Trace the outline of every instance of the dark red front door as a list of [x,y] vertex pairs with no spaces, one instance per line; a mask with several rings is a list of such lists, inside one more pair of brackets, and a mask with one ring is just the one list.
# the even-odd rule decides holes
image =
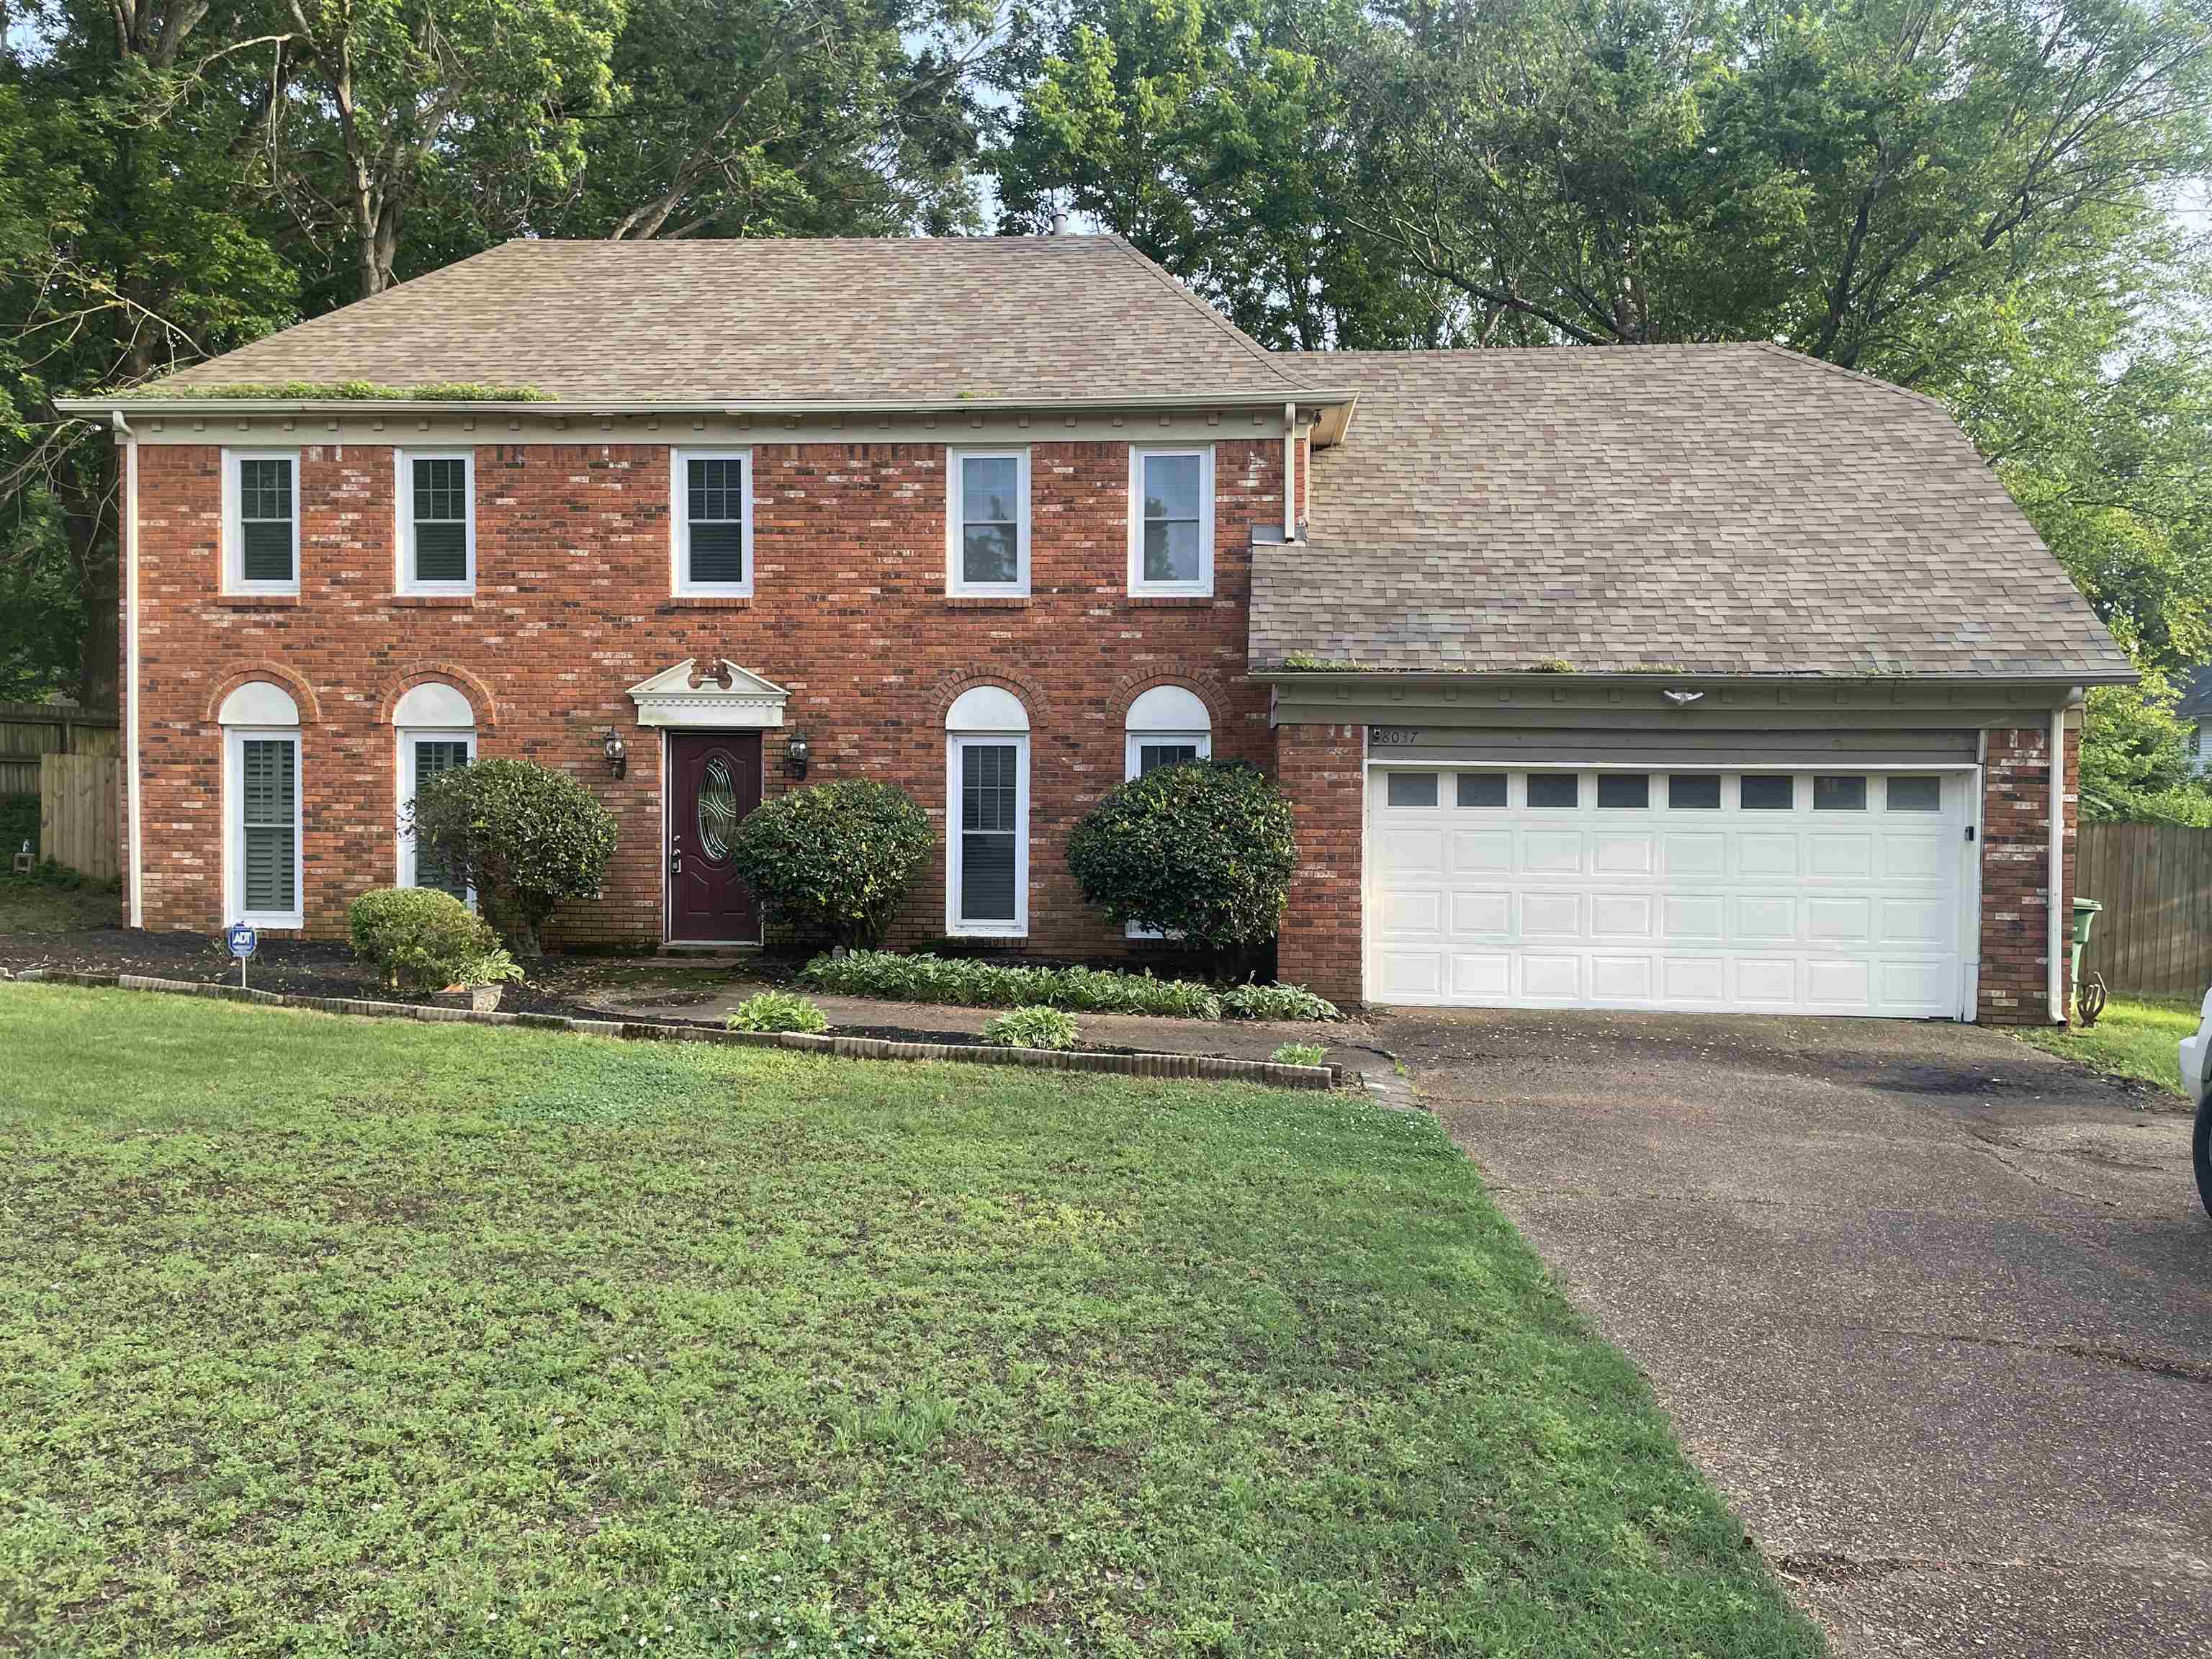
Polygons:
[[732,839],[738,822],[761,804],[763,741],[757,732],[731,734],[670,733],[671,785],[669,832],[670,939],[679,941],[757,942],[762,935],[755,896],[733,872],[730,856]]

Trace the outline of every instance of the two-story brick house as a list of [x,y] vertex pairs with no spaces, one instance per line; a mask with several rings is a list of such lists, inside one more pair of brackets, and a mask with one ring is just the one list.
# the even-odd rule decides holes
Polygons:
[[[2073,804],[2066,774],[2082,687],[2130,677],[2127,662],[1942,410],[1916,396],[1769,348],[1300,356],[1265,352],[1117,239],[1066,238],[856,242],[513,243],[82,412],[111,421],[125,456],[125,903],[132,926],[208,930],[233,919],[334,936],[358,891],[421,878],[400,812],[419,778],[473,755],[522,754],[582,778],[618,816],[622,844],[603,894],[560,919],[556,943],[630,948],[758,939],[761,918],[723,856],[727,824],[794,781],[867,774],[898,783],[939,819],[943,849],[898,923],[901,944],[951,937],[1060,956],[1142,951],[1080,902],[1063,860],[1068,830],[1108,789],[1148,765],[1193,754],[1243,757],[1279,776],[1298,813],[1302,860],[1279,943],[1283,974],[1347,1000],[2051,1018]],[[378,402],[337,393],[348,380],[419,392]]]

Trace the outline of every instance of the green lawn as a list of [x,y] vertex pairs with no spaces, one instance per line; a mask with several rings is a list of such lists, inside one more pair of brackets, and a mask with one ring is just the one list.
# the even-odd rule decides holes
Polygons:
[[131,994],[0,986],[0,1649],[79,1654],[757,1655],[1816,1655],[1820,1643],[1675,1443],[1640,1379],[1566,1305],[1434,1122],[1343,1097],[360,1020]]
[[0,934],[49,933],[114,926],[119,919],[118,890],[115,884],[83,884],[71,872],[64,872],[59,879],[46,875],[15,876],[0,861]]
[[2106,1073],[2151,1082],[2176,1095],[2182,1094],[2178,1052],[2179,1040],[2194,1033],[2200,1024],[2197,1003],[2114,998],[2093,1029],[2026,1030],[2019,1034],[2035,1046],[2074,1060]]

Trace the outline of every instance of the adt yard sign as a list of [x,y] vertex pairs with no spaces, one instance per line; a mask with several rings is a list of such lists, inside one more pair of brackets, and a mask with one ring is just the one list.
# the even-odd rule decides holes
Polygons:
[[258,946],[258,935],[255,929],[241,922],[231,925],[225,931],[224,939],[228,952],[239,961],[241,988],[246,984],[246,959],[254,954]]

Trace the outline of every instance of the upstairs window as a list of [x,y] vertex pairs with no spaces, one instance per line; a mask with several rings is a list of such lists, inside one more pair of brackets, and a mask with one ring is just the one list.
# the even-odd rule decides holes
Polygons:
[[1212,592],[1213,530],[1213,453],[1210,447],[1173,449],[1135,448],[1132,453],[1129,592],[1135,595],[1210,596]]
[[299,533],[296,486],[298,458],[295,452],[225,451],[223,458],[224,527],[223,532],[224,590],[239,593],[295,594],[298,591]]
[[473,591],[475,542],[471,455],[460,452],[436,454],[403,453],[398,462],[398,500],[401,592],[464,593]]
[[674,591],[680,595],[749,595],[752,591],[753,524],[750,453],[675,451],[672,502]]
[[1030,461],[1027,451],[951,451],[948,472],[948,592],[956,595],[1026,595],[1030,590]]

